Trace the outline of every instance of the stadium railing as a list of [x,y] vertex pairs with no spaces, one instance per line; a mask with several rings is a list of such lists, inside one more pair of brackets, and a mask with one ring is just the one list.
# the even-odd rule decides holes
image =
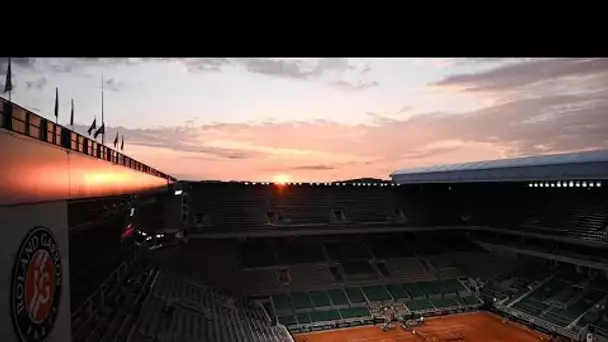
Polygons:
[[507,306],[499,305],[495,305],[496,309],[497,309],[501,312],[513,317],[523,320],[529,323],[543,328],[548,331],[552,331],[569,338],[574,341],[579,341],[579,333],[561,327],[548,321],[538,317],[530,315],[521,311]]
[[175,182],[176,179],[168,175],[114,150],[58,124],[52,122],[12,102],[0,97],[0,128],[53,145],[59,146],[69,150],[87,155],[98,159],[103,160],[154,176],[166,179],[170,183]]

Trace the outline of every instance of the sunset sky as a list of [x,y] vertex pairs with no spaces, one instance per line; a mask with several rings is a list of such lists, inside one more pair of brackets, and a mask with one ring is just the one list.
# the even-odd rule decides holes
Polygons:
[[[125,154],[181,179],[270,180],[282,174],[296,181],[321,181],[365,177],[387,178],[392,171],[410,167],[561,152],[608,148],[608,59],[535,59],[517,58],[419,59],[249,59],[101,58],[49,59],[17,58],[13,61],[14,102],[48,118],[53,118],[55,87],[59,87],[60,105],[60,123],[68,125],[70,101],[74,97],[76,130],[84,133],[96,115],[100,121],[101,74],[105,76],[105,97],[106,145],[111,143],[117,131],[125,134]],[[6,61],[0,60],[1,84],[3,89]]]

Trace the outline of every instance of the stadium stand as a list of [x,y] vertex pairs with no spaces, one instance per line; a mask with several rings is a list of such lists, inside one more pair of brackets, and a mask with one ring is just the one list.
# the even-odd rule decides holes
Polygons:
[[[517,171],[487,166],[472,173],[453,173],[472,169],[395,173],[394,183],[338,182],[331,184],[256,184],[245,182],[193,182],[188,185],[186,207],[188,220],[181,229],[189,235],[188,243],[146,251],[150,259],[132,256],[133,249],[126,249],[116,261],[125,265],[121,282],[100,279],[106,300],[100,301],[96,294],[85,300],[74,329],[84,341],[85,330],[102,340],[249,341],[289,341],[289,333],[371,324],[383,319],[386,306],[394,308],[400,317],[411,318],[487,309],[537,329],[577,340],[589,330],[608,336],[606,231],[608,220],[605,185],[595,180],[529,180],[505,183],[497,180],[499,171],[514,178],[527,172],[524,166]],[[142,221],[153,230],[160,229],[158,215]],[[75,274],[87,274],[79,271],[89,261],[84,257],[74,263]],[[557,170],[566,174],[583,171],[577,167]],[[532,167],[554,168],[529,161]],[[129,302],[130,311],[118,304]],[[165,210],[159,202],[156,213]],[[473,175],[476,181],[463,182]]]

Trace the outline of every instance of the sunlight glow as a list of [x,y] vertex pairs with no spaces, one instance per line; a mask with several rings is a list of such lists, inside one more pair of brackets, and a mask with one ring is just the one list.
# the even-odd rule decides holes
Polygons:
[[277,174],[274,178],[274,182],[276,183],[283,184],[290,182],[291,178],[288,175],[282,174],[278,175]]

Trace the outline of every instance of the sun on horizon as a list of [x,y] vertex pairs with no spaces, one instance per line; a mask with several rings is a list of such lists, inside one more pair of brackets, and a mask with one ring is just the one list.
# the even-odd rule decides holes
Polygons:
[[291,181],[291,177],[287,175],[283,174],[278,175],[274,176],[274,182],[279,184],[283,184],[287,183]]

